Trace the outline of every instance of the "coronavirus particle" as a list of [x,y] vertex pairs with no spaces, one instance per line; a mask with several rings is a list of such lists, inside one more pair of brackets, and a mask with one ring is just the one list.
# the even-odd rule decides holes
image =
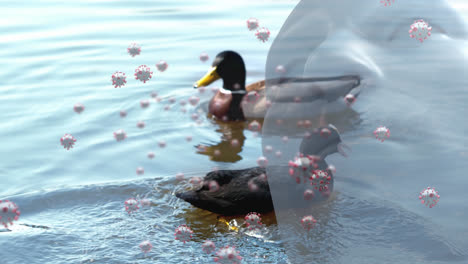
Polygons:
[[116,71],[112,76],[112,86],[113,84],[115,88],[119,88],[125,85],[126,83],[126,78],[125,73]]
[[260,214],[253,212],[251,212],[245,216],[245,223],[246,225],[250,230],[255,229],[261,228],[262,226]]
[[202,53],[199,58],[201,58],[199,59],[203,62],[205,62],[209,59],[209,55],[206,53]]
[[255,35],[256,35],[257,39],[258,39],[263,42],[269,41],[268,40],[270,36],[270,32],[267,28],[263,27],[259,29],[258,29]]
[[168,65],[166,61],[162,60],[160,61],[156,64],[156,68],[161,72],[164,72],[168,67]]
[[84,111],[85,108],[83,104],[79,103],[78,103],[74,105],[74,111],[79,114]]
[[252,104],[257,102],[260,96],[256,91],[251,91],[247,93],[244,97],[245,102],[249,103],[253,103]]
[[193,232],[187,225],[181,225],[175,229],[175,240],[178,240],[185,243],[191,240]]
[[380,126],[373,132],[376,138],[377,139],[382,142],[384,142],[385,139],[390,137],[390,130],[384,126]]
[[118,130],[114,132],[114,138],[117,140],[115,141],[120,141],[124,140],[127,136],[125,131],[121,129]]
[[155,157],[155,153],[153,152],[148,152],[147,156],[149,159],[153,159]]
[[68,150],[73,147],[76,141],[76,139],[70,134],[65,134],[60,140],[61,145]]
[[389,6],[393,3],[394,3],[395,0],[381,0],[380,3],[385,6]]
[[200,99],[201,98],[199,98],[195,96],[191,96],[188,100],[191,105],[193,106],[197,105]]
[[150,101],[146,99],[142,100],[141,99],[140,104],[141,108],[145,109],[146,107],[147,109],[150,104]]
[[242,259],[243,258],[239,255],[239,251],[235,251],[235,247],[227,246],[225,246],[217,251],[216,253],[216,257],[214,259],[215,262],[217,262],[221,264],[240,264]]
[[208,254],[212,253],[215,249],[216,248],[214,242],[213,242],[210,240],[206,240],[202,245],[202,251],[207,254]]
[[152,247],[153,247],[150,241],[148,240],[144,241],[139,244],[139,246],[142,252],[146,253],[145,254],[151,251]]
[[248,129],[254,132],[258,132],[261,131],[261,124],[257,121],[256,120],[252,121],[248,126]]
[[138,121],[137,123],[137,127],[143,129],[145,126],[145,122],[143,121]]
[[247,28],[251,31],[252,31],[256,29],[259,27],[259,23],[258,19],[254,18],[249,18],[247,21]]
[[124,204],[125,209],[129,215],[139,210],[139,201],[134,198],[130,198],[126,200]]
[[131,43],[127,49],[127,52],[133,57],[137,56],[135,55],[140,55],[141,49],[141,47],[136,43]]
[[301,221],[303,228],[309,231],[309,230],[314,228],[316,224],[317,221],[316,220],[313,216],[309,215],[308,216],[304,216]]
[[320,192],[324,192],[328,190],[331,179],[331,177],[326,171],[322,170],[313,170],[310,176],[311,185],[315,187],[313,188],[320,191]]
[[268,159],[266,157],[262,156],[258,158],[257,161],[258,166],[265,168],[268,164]]
[[144,173],[144,168],[140,167],[139,166],[136,170],[137,175],[143,175]]
[[18,220],[20,215],[20,211],[17,205],[14,203],[8,200],[0,200],[0,224],[1,224],[6,228],[8,228],[8,225],[13,225],[13,221],[17,221]]
[[135,79],[142,81],[144,83],[145,83],[150,79],[151,79],[153,73],[148,66],[144,65],[140,65],[136,70],[135,68]]
[[127,112],[125,110],[121,110],[119,114],[121,118],[122,117],[123,118],[127,116]]
[[420,199],[422,204],[424,204],[430,208],[434,207],[438,202],[440,198],[440,196],[437,191],[433,188],[432,187],[428,187],[419,193],[419,199]]
[[414,38],[418,40],[422,43],[425,40],[430,36],[431,36],[432,27],[429,27],[429,26],[424,20],[420,19],[415,21],[414,22],[410,27],[409,34],[411,38]]

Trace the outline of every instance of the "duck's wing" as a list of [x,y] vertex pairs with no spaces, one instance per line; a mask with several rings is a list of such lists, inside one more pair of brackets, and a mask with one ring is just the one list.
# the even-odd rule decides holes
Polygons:
[[258,81],[250,84],[246,86],[246,91],[248,92],[255,91],[259,91],[265,89],[265,80],[261,80],[263,81]]
[[[242,105],[242,109],[245,117],[250,118],[263,118],[267,112],[268,106],[268,101],[266,97],[265,88],[265,81],[263,80],[251,84],[246,87],[247,92],[255,92],[257,93],[254,95],[247,94],[244,98]],[[247,95],[253,97],[248,100],[246,100]]]

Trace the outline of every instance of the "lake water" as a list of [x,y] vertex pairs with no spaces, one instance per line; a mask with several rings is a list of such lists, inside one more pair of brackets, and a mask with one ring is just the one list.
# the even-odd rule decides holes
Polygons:
[[[428,67],[423,56],[401,49],[407,44],[399,42],[389,47],[368,36],[365,45],[355,41],[353,32],[365,39],[372,30],[365,19],[354,24],[360,31],[338,30],[322,44],[312,43],[317,55],[300,67],[301,73],[328,74],[334,69],[340,74],[348,73],[345,65],[338,65],[324,54],[331,50],[356,48],[360,55],[353,58],[372,71],[380,89],[362,92],[354,107],[363,124],[355,129],[337,125],[344,141],[354,149],[347,160],[334,155],[326,160],[336,166],[335,191],[330,201],[317,206],[313,212],[320,225],[309,234],[297,236],[304,240],[304,247],[298,248],[288,242],[280,232],[288,223],[279,218],[279,226],[272,215],[263,216],[266,227],[261,234],[229,231],[223,224],[217,224],[216,215],[195,208],[175,197],[174,193],[189,188],[188,178],[201,177],[214,168],[239,169],[255,166],[264,145],[269,143],[250,131],[208,120],[204,109],[213,92],[209,88],[203,93],[193,89],[193,83],[205,74],[216,54],[224,50],[235,50],[243,56],[247,69],[247,84],[264,78],[270,46],[298,1],[275,0],[222,2],[210,0],[192,1],[82,1],[48,1],[0,2],[3,14],[0,20],[0,158],[0,199],[14,201],[21,210],[21,217],[9,230],[0,228],[0,257],[3,263],[210,263],[213,257],[200,251],[203,241],[210,238],[218,247],[234,245],[246,263],[300,263],[302,256],[312,263],[466,263],[468,259],[468,205],[465,198],[468,181],[466,177],[468,151],[466,111],[467,87],[463,75],[468,57],[466,39],[455,39],[458,25],[445,53],[436,49],[448,37],[435,34],[418,48],[427,54],[433,54],[438,65],[447,67],[452,74],[437,75],[441,69]],[[242,150],[215,157],[198,153],[196,145],[206,145],[210,154],[218,147],[224,148],[226,132],[242,139]],[[441,195],[440,204],[430,209],[420,204],[417,193],[427,186],[434,186]],[[261,43],[246,26],[246,19],[256,17],[271,33],[271,40]],[[124,202],[131,197],[151,199],[152,204],[131,215],[125,211]],[[194,232],[192,241],[184,243],[174,240],[174,229],[181,224],[188,224]],[[372,137],[372,130],[381,123],[392,130],[391,138],[381,144]],[[146,84],[134,79],[133,73],[139,65],[149,65],[154,76]],[[461,0],[447,2],[465,21],[468,16],[468,5]],[[126,72],[127,84],[119,89],[112,86],[111,75],[116,71]],[[77,139],[74,148],[67,150],[60,145],[60,139],[67,132]],[[132,41],[141,45],[141,54],[132,58],[126,51]],[[403,75],[419,85],[409,93],[399,81]],[[149,239],[154,247],[149,253],[143,254],[137,245]],[[179,105],[192,96],[200,97],[199,106]],[[128,137],[119,143],[114,139],[113,132],[124,129]],[[156,71],[155,63],[163,59],[170,65],[165,72]],[[74,113],[73,106],[81,102],[86,108],[81,114]],[[140,108],[140,100],[150,100],[149,108]],[[199,57],[205,51],[211,59],[203,63]],[[451,34],[451,24],[437,23]],[[407,31],[406,25],[396,39],[401,40]],[[177,181],[176,173],[184,173],[185,180]],[[400,52],[392,56],[383,56],[390,50]],[[199,115],[199,124],[190,118],[193,114]],[[144,174],[136,174],[137,167],[144,167]],[[136,127],[139,121],[145,121],[144,129]],[[163,149],[157,145],[162,140],[167,144]],[[161,102],[150,96],[155,91]],[[324,68],[315,68],[317,59]],[[128,114],[122,118],[119,114],[123,109]],[[365,7],[355,4],[356,11]],[[153,160],[146,156],[154,151]],[[211,86],[221,87],[220,81]],[[428,16],[438,13],[436,8]],[[429,116],[428,123],[421,119]]]

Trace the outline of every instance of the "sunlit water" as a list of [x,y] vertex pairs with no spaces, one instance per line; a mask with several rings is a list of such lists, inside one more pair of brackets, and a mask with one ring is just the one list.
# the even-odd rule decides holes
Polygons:
[[[201,252],[201,243],[208,238],[218,246],[235,245],[246,263],[287,263],[287,258],[271,216],[265,218],[267,227],[261,236],[228,231],[223,224],[216,225],[216,215],[192,207],[174,196],[175,192],[189,188],[187,181],[178,182],[174,176],[181,171],[187,180],[193,176],[202,176],[214,167],[238,169],[255,166],[255,160],[262,154],[260,137],[256,137],[249,131],[240,132],[246,137],[238,162],[214,162],[206,155],[196,154],[195,144],[217,145],[221,137],[218,125],[206,118],[200,107],[186,106],[187,113],[181,112],[179,101],[194,95],[200,96],[202,106],[211,97],[210,88],[202,95],[191,87],[207,70],[213,57],[222,50],[232,49],[243,55],[248,71],[247,84],[265,77],[265,63],[271,41],[262,44],[246,26],[246,18],[257,17],[261,25],[269,28],[273,39],[298,1],[237,1],[226,3],[218,1],[58,1],[0,2],[3,15],[0,19],[0,158],[0,199],[11,199],[21,208],[21,218],[11,229],[0,233],[0,263],[211,263],[212,257]],[[314,244],[316,263],[423,263],[466,262],[467,233],[465,228],[455,238],[453,229],[443,238],[438,231],[416,250],[421,237],[428,238],[430,231],[451,222],[433,224],[428,216],[421,217],[421,209],[395,204],[390,195],[379,196],[362,181],[355,178],[351,175],[337,174],[335,194],[329,202],[318,206],[315,217],[320,221],[316,233],[304,237],[305,244]],[[463,208],[452,221],[454,226],[461,226],[461,219],[467,218],[464,200],[450,199],[447,190],[440,190],[448,198],[432,209],[431,217],[436,219],[438,207]],[[154,203],[130,216],[125,212],[124,201],[132,197],[149,198]],[[194,231],[193,241],[184,244],[174,240],[174,229],[181,224],[188,224]],[[144,63],[153,70],[153,77],[146,85],[133,78],[134,69]],[[127,85],[116,89],[111,84],[111,76],[116,70],[127,74]],[[77,140],[75,147],[67,152],[58,141],[66,133],[72,134]],[[142,46],[142,54],[133,58],[126,51],[132,41]],[[464,171],[457,171],[457,191],[463,191],[468,182],[463,176]],[[151,252],[143,254],[137,245],[144,240],[150,240],[154,246]],[[112,132],[123,128],[129,137],[117,143]],[[169,67],[164,73],[156,71],[155,64],[160,60],[168,61]],[[79,115],[73,112],[73,105],[79,102],[85,105],[85,111]],[[189,116],[194,113],[201,114],[202,124],[194,123]],[[139,101],[147,98],[152,102],[147,109],[141,109]],[[201,52],[207,52],[211,59],[204,63],[198,59]],[[164,110],[170,97],[177,99],[169,111]],[[466,14],[468,9],[457,0],[459,12]],[[155,91],[162,100],[159,104],[149,95]],[[453,254],[440,257],[439,247]],[[137,121],[145,121],[145,129],[136,128]],[[144,167],[144,175],[136,175],[136,167]],[[128,111],[125,119],[118,116],[121,110]],[[155,152],[155,159],[146,158],[149,151]],[[168,143],[165,148],[158,147],[159,140]],[[396,183],[389,180],[380,186],[391,185]],[[186,136],[193,136],[192,142],[186,142]],[[414,224],[414,229],[402,228]]]

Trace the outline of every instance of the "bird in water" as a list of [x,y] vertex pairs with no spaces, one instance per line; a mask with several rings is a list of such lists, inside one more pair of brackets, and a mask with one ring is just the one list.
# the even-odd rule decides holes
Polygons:
[[[255,167],[251,168],[238,170],[219,170],[210,172],[205,176],[201,185],[196,189],[180,193],[176,193],[176,197],[182,199],[196,207],[218,214],[226,216],[241,215],[252,212],[264,213],[274,211],[273,203],[267,179],[267,170],[263,167]],[[321,136],[320,133],[314,133],[311,137],[302,139],[300,149],[300,153],[307,155],[314,155],[320,158],[318,169],[329,170],[324,158],[329,155],[338,152],[344,155],[343,146],[338,130],[331,124],[326,127],[332,132],[326,137]],[[216,181],[218,188],[214,189],[210,189],[210,182]],[[329,173],[332,177],[330,188],[331,192],[333,188],[333,176],[330,170]],[[283,179],[289,183],[292,179],[287,175]],[[285,195],[294,190],[285,189]],[[290,184],[285,184],[285,186],[295,186]],[[255,188],[251,187],[255,184]]]

